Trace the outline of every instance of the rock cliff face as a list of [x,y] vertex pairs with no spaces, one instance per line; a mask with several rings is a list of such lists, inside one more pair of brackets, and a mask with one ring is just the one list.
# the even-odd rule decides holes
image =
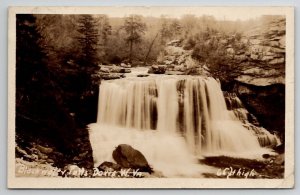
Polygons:
[[181,41],[175,40],[168,43],[165,49],[159,56],[157,62],[164,67],[165,74],[181,74],[210,75],[209,71],[222,82],[222,90],[236,93],[241,100],[248,111],[256,116],[261,125],[271,132],[275,131],[284,136],[285,124],[285,77],[286,27],[285,18],[280,16],[264,16],[256,26],[240,35],[225,36],[220,33],[213,35],[207,42],[214,42],[217,46],[218,52],[208,47],[209,51],[223,56],[219,56],[222,62],[221,69],[228,64],[228,68],[223,70],[217,68],[217,71],[229,76],[223,77],[213,73],[213,64],[207,63],[207,59],[202,59],[205,61],[198,61],[193,58],[193,48],[186,50]]
[[[155,67],[164,67],[165,71],[165,72],[162,73],[169,74],[173,74],[180,75],[184,74],[193,75],[210,75],[207,67],[203,64],[192,58],[192,50],[186,50],[183,48],[182,41],[178,40],[173,40],[168,43],[165,48],[159,55],[157,62],[160,65],[155,65],[150,68],[149,73],[155,73],[157,68]],[[156,71],[160,73],[163,71]]]
[[248,46],[244,53],[235,57],[242,59],[245,65],[241,73],[235,80],[233,91],[236,92],[243,102],[248,110],[256,116],[261,124],[270,131],[278,131],[284,137],[285,123],[285,18],[279,17],[270,17],[260,25],[250,31],[245,33],[245,37],[241,40],[247,42]]
[[[244,43],[249,47],[244,51],[238,51],[241,53],[239,55],[235,55],[235,59],[238,61],[242,61],[246,65],[244,70],[240,73],[242,74],[235,79],[240,82],[257,86],[268,86],[274,84],[285,84],[285,46],[286,48],[285,39],[285,18],[279,17],[274,17],[272,18],[268,18],[263,22],[255,28],[250,31],[246,32],[241,40]],[[245,62],[248,62],[247,66]]]
[[248,111],[256,116],[261,125],[270,131],[275,131],[280,133],[282,141],[284,137],[285,123],[285,86],[282,84],[275,84],[267,86],[258,86],[241,83],[235,83],[233,90],[237,94],[244,104]]
[[235,93],[232,93],[224,92],[225,102],[226,100],[227,109],[233,113],[237,119],[239,119],[243,124],[243,126],[255,133],[257,135],[260,145],[264,147],[270,147],[274,148],[280,145],[281,143],[280,139],[277,135],[279,134],[275,132],[272,132],[273,135],[263,127],[261,127],[261,125],[258,121],[256,117],[246,109],[241,101],[237,96]]

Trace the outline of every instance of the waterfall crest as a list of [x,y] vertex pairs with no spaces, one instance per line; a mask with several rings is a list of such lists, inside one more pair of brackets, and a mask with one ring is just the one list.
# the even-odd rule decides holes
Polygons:
[[[103,82],[100,87],[98,115],[97,124],[90,125],[91,133],[91,142],[97,163],[99,163],[104,160],[112,160],[111,154],[113,149],[119,144],[127,143],[144,153],[150,164],[152,163],[156,168],[169,169],[171,164],[174,164],[174,168],[169,172],[173,172],[179,167],[196,162],[193,156],[220,155],[244,155],[248,157],[253,154],[257,155],[258,151],[267,152],[260,145],[257,137],[254,132],[245,128],[239,120],[227,110],[225,100],[219,84],[215,79],[189,76],[170,76],[164,75],[144,78],[129,78]],[[161,165],[162,161],[167,164]]]

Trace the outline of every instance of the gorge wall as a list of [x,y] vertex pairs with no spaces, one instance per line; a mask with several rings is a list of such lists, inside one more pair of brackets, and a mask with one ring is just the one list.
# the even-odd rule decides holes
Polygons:
[[159,56],[157,62],[159,64],[151,67],[149,72],[156,70],[160,73],[171,74],[181,74],[212,75],[216,78],[219,78],[222,84],[222,90],[234,93],[239,97],[248,111],[257,117],[259,124],[272,132],[276,132],[280,134],[283,141],[285,126],[285,45],[285,30],[286,26],[284,17],[278,16],[263,16],[256,26],[240,34],[225,35],[221,33],[211,33],[209,38],[205,39],[198,38],[196,42],[191,47],[188,40],[174,40],[168,43],[165,49]]
[[285,124],[285,46],[285,18],[279,17],[269,17],[255,28],[245,33],[245,37],[240,40],[247,43],[246,51],[240,51],[240,55],[234,56],[239,64],[239,59],[242,67],[240,74],[235,79],[232,90],[232,91],[237,93],[249,111],[258,117],[259,122],[270,131],[274,131],[279,132],[282,137],[284,136]]

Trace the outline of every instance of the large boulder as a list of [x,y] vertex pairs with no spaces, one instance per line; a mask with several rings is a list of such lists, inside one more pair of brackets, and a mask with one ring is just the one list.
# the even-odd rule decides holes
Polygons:
[[153,65],[149,68],[148,73],[155,74],[164,74],[166,71],[167,67],[164,65]]
[[129,145],[125,144],[121,144],[114,150],[112,155],[114,160],[120,165],[125,168],[139,169],[139,171],[152,173],[153,172],[146,159],[143,154],[139,151],[135,149]]

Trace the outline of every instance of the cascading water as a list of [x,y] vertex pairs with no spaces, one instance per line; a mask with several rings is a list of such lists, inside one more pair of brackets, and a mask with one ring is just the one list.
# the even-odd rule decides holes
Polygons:
[[90,139],[92,146],[94,155],[95,165],[98,165],[104,161],[112,161],[112,152],[118,144],[128,144],[142,152],[155,170],[161,170],[166,176],[199,174],[200,170],[195,157],[210,155],[234,155],[251,157],[249,155],[267,152],[260,145],[257,138],[253,132],[243,127],[242,123],[237,119],[227,110],[224,98],[219,84],[215,79],[189,76],[169,76],[165,75],[159,76],[152,75],[145,78],[131,77],[110,81],[104,81],[100,87],[98,116],[97,123],[90,125]]

